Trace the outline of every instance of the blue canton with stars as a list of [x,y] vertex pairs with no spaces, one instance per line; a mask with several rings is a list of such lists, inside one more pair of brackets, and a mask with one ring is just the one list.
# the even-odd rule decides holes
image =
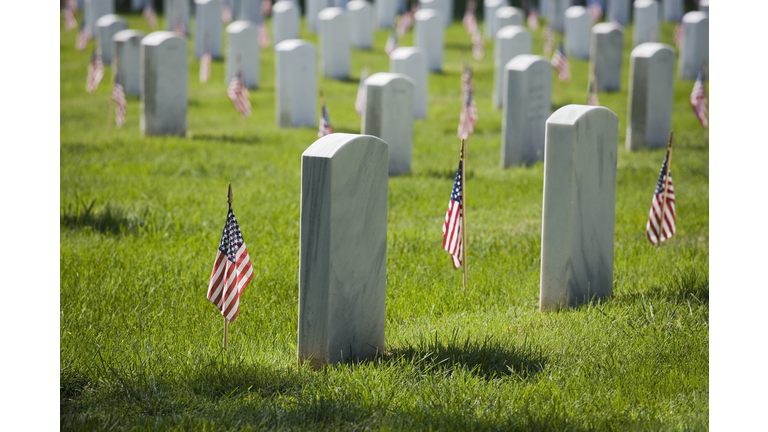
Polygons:
[[[664,189],[664,180],[667,169],[668,158],[669,156],[669,150],[666,155],[660,172],[655,191],[655,195],[663,194]],[[670,175],[671,178],[671,172]]]
[[454,186],[451,195],[451,200],[461,203],[462,199],[462,188],[461,181],[462,167],[462,163],[460,160],[458,170],[456,176]]
[[244,242],[240,229],[232,209],[230,206],[228,213],[227,219],[220,243],[219,250],[226,255],[228,260],[233,263],[236,263],[236,253],[243,244]]

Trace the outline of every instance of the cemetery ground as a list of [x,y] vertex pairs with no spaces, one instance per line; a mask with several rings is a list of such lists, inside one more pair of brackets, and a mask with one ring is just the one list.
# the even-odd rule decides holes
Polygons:
[[[214,61],[210,82],[200,85],[190,42],[188,138],[139,136],[139,99],[129,96],[126,125],[107,132],[111,85],[106,77],[95,94],[85,93],[86,71],[93,43],[82,53],[74,49],[76,32],[61,32],[60,107],[60,425],[62,430],[244,430],[267,429],[348,430],[700,430],[709,428],[709,141],[687,103],[694,81],[675,81],[673,117],[675,136],[672,171],[677,200],[677,233],[658,250],[647,241],[644,230],[664,150],[624,151],[631,28],[626,28],[621,93],[599,93],[600,103],[619,115],[619,129],[613,298],[558,312],[538,313],[543,163],[502,170],[500,164],[501,111],[492,109],[493,43],[486,40],[484,60],[472,61],[470,39],[457,21],[447,30],[444,73],[430,74],[428,118],[415,121],[412,173],[389,179],[387,266],[386,350],[374,360],[336,366],[317,371],[296,364],[301,153],[317,138],[317,128],[277,129],[274,122],[274,56],[271,49],[261,50],[261,87],[250,94],[254,114],[242,122],[227,97],[223,61]],[[469,284],[465,291],[442,246],[441,230],[459,158],[458,124],[462,57],[474,68],[479,122],[468,142],[467,200]],[[204,296],[226,215],[226,183],[233,182],[235,211],[253,263],[255,277],[242,296],[239,317],[229,326],[229,349],[221,349],[223,316]],[[389,32],[377,30],[373,51],[353,51],[351,81],[320,79],[335,132],[360,133],[354,103],[361,69],[368,64],[372,73],[390,70],[383,48]],[[553,81],[553,111],[566,104],[587,104],[588,62],[571,59],[572,82]],[[128,15],[129,27],[150,32],[140,15]],[[674,23],[661,27],[661,42],[672,45]],[[541,54],[544,40],[534,31],[533,53]],[[412,45],[413,32],[400,40],[400,46]],[[318,43],[302,24],[302,38]]]

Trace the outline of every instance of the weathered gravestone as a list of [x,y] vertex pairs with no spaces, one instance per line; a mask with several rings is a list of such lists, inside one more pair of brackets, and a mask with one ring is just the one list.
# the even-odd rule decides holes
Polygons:
[[352,0],[346,4],[348,12],[348,21],[350,28],[350,42],[352,46],[358,49],[363,49],[367,50],[372,48],[373,44],[373,26],[371,25],[372,17],[372,9],[370,3],[364,0]]
[[647,147],[656,148],[666,147],[671,129],[675,54],[670,46],[658,43],[646,43],[638,46],[631,52],[628,103],[628,117],[626,137],[626,151],[632,151]]
[[248,88],[256,88],[259,86],[260,66],[260,49],[258,43],[258,29],[251,21],[242,20],[231,22],[227,27],[226,31],[228,35],[228,46],[226,60],[225,84],[229,84],[233,78],[238,76],[239,71],[242,71],[243,81]]
[[221,35],[223,22],[221,18],[221,0],[195,0],[196,8],[196,21],[195,44],[195,58],[200,59],[206,52],[210,53],[211,57],[217,59],[222,59],[222,39]]
[[503,103],[504,69],[507,63],[517,55],[526,54],[530,54],[532,41],[531,35],[526,28],[519,26],[506,26],[498,31],[496,35],[496,42],[494,48],[494,88],[492,102],[494,108],[500,109]]
[[589,59],[589,54],[591,23],[591,18],[585,7],[580,6],[572,6],[565,11],[564,21],[565,35],[565,50],[568,56],[580,59]]
[[140,43],[145,34],[134,30],[126,29],[118,32],[113,36],[112,47],[115,58],[119,59],[118,68],[119,76],[126,95],[140,95]]
[[502,168],[524,164],[529,164],[543,159],[545,146],[545,126],[550,114],[552,79],[552,67],[549,59],[534,55],[525,54],[517,56],[508,62],[505,67],[502,127],[501,162]]
[[248,21],[255,26],[262,23],[263,19],[261,11],[262,4],[262,0],[240,0],[239,5],[233,6],[233,10],[238,20]]
[[485,24],[485,37],[489,39],[495,38],[496,33],[499,29],[495,27],[494,18],[497,10],[502,7],[509,6],[508,0],[485,0],[484,3],[483,16]]
[[623,51],[623,31],[622,27],[615,23],[598,23],[592,27],[592,36],[590,46],[590,68],[594,71],[596,91],[619,91],[621,86],[621,74]]
[[607,0],[606,22],[615,21],[622,26],[627,26],[630,21],[630,0]]
[[385,327],[388,181],[387,174],[388,144],[377,137],[336,133],[321,138],[302,153],[300,237],[298,342],[298,361],[317,369],[327,365],[373,357],[384,351]]
[[419,0],[419,9],[432,9],[437,11],[443,22],[445,27],[449,26],[452,19],[452,11],[448,11],[450,4],[448,0]]
[[284,40],[295,39],[299,38],[299,26],[300,18],[298,9],[292,1],[282,0],[274,4],[272,11],[272,27],[273,47]]
[[703,59],[705,64],[708,62],[709,50],[709,24],[708,13],[699,11],[693,11],[684,15],[683,20],[683,39],[680,51],[678,69],[680,79],[687,80],[695,80],[701,68]]
[[190,2],[187,0],[164,0],[164,13],[166,21],[166,30],[173,31],[179,25],[183,26],[184,31],[187,36],[190,32]]
[[98,42],[98,49],[102,59],[105,64],[110,64],[112,61],[112,41],[113,37],[117,32],[128,29],[127,21],[117,15],[110,14],[100,17],[96,22],[96,30],[95,35]]
[[394,50],[390,56],[390,72],[406,75],[414,81],[415,88],[414,97],[414,118],[426,118],[427,114],[428,90],[428,69],[425,55],[421,50],[415,47],[401,47]]
[[572,4],[572,0],[552,0],[549,5],[547,19],[551,28],[555,31],[560,32],[564,32],[564,18],[565,12]]
[[393,28],[395,24],[395,17],[396,19],[398,0],[377,0],[374,4],[376,11],[376,17],[379,28],[384,29]]
[[366,106],[362,119],[361,134],[377,136],[389,145],[389,154],[388,171],[389,175],[398,175],[410,172],[412,155],[414,111],[414,81],[406,75],[391,73],[377,73],[365,79],[366,93]]
[[114,0],[85,0],[84,9],[85,25],[92,35],[96,35],[96,21],[103,16],[114,14],[115,11],[114,6]]
[[333,7],[322,10],[318,16],[319,23],[320,65],[323,75],[328,78],[343,80],[349,78],[350,74],[351,51],[349,42],[350,36],[348,17],[341,8]]
[[331,0],[305,0],[306,16],[306,20],[308,29],[313,32],[319,32],[318,21],[317,16],[322,10],[327,8],[331,6]]
[[275,46],[275,60],[276,120],[279,127],[317,126],[317,76],[316,69],[317,59],[315,46],[304,40],[293,39],[284,41]]
[[683,15],[683,0],[662,0],[661,7],[661,15],[664,21],[679,22]]
[[595,299],[603,299],[612,296],[617,160],[618,118],[613,112],[603,107],[568,105],[554,112],[546,124],[546,145],[544,167],[544,189],[543,196],[540,285],[540,310],[556,310],[562,307],[572,307]]
[[523,26],[525,21],[524,16],[524,12],[519,8],[508,6],[502,6],[496,10],[494,17],[494,27],[497,33],[501,29],[509,25],[518,26]]
[[640,44],[650,42],[658,42],[659,27],[658,14],[658,4],[652,0],[636,0],[634,3],[634,21],[633,46],[637,46]]
[[185,135],[188,100],[188,75],[187,40],[172,32],[160,31],[151,33],[142,39],[140,52],[141,74],[141,106],[140,129],[142,135]]
[[418,10],[415,14],[415,45],[425,53],[427,60],[427,64],[430,72],[438,72],[442,70],[444,46],[444,26],[438,12],[431,9]]

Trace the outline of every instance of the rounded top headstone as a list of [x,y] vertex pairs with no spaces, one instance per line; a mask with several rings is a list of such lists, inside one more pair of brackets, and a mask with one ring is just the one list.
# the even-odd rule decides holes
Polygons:
[[488,0],[483,4],[487,7],[498,7],[505,4],[504,0]]
[[507,70],[525,71],[531,66],[536,63],[541,62],[551,67],[551,61],[544,57],[536,55],[528,54],[521,54],[514,57],[506,63],[505,68]]
[[107,14],[109,15],[104,15],[99,18],[96,22],[96,27],[108,27],[116,23],[122,23],[127,25],[127,21],[118,15],[112,14]]
[[321,138],[316,141],[303,152],[301,156],[328,158],[332,158],[341,151],[348,145],[353,145],[357,142],[375,146],[380,147],[386,152],[388,152],[388,147],[387,143],[377,137],[369,135],[364,135],[341,133],[332,133]]
[[288,39],[280,42],[274,46],[275,51],[290,51],[300,47],[309,47],[314,48],[314,45],[307,41],[300,39]]
[[505,6],[498,8],[495,13],[495,16],[499,18],[509,18],[520,13],[517,8],[509,6]]
[[352,11],[367,9],[371,7],[369,3],[367,1],[363,0],[352,0],[347,3],[347,10]]
[[415,20],[420,21],[424,21],[436,18],[439,18],[438,13],[435,9],[419,9],[414,16]]
[[635,0],[634,5],[635,8],[642,8],[651,7],[656,2],[653,0]]
[[226,32],[232,34],[241,32],[249,28],[256,28],[250,21],[241,20],[231,22],[226,28]]
[[674,52],[671,46],[665,44],[652,42],[643,43],[634,48],[631,53],[631,57],[636,57],[649,58],[655,56],[657,53],[667,51],[674,56]]
[[614,112],[607,108],[600,106],[579,105],[571,104],[562,107],[553,113],[548,119],[546,123],[548,124],[569,125],[574,125],[581,119],[587,115],[596,112],[603,112],[610,115],[612,117],[618,122],[618,117]]
[[592,28],[592,33],[603,34],[614,32],[614,31],[623,32],[623,28],[618,24],[614,22],[605,22],[596,24]]
[[568,8],[567,8],[564,14],[565,18],[579,18],[587,14],[587,11],[585,7],[581,6],[572,6]]
[[380,86],[385,86],[391,82],[398,80],[404,80],[408,82],[415,88],[415,81],[410,77],[404,74],[384,72],[379,72],[381,73],[376,73],[368,77],[365,81],[365,85]]
[[286,0],[282,0],[275,3],[272,8],[274,14],[275,13],[280,13],[285,12],[292,9],[296,9],[296,7],[293,2],[294,1]]
[[682,19],[683,23],[689,23],[693,24],[698,23],[704,20],[708,20],[708,15],[706,12],[698,11],[692,11],[685,14]]
[[330,7],[322,10],[317,16],[319,20],[332,20],[338,17],[343,15],[344,13],[343,9],[336,7]]
[[178,35],[177,33],[169,31],[157,31],[151,33],[142,39],[141,44],[151,46],[158,46],[164,43],[169,40],[176,40],[184,42],[186,40]]
[[415,55],[424,57],[424,52],[420,49],[416,47],[399,47],[394,50],[390,55],[390,59],[398,60],[410,58],[410,57]]
[[497,34],[497,38],[504,39],[511,39],[515,37],[519,34],[528,34],[529,32],[522,26],[512,25],[508,25],[498,30]]
[[143,38],[145,33],[135,30],[131,29],[122,30],[115,33],[113,37],[113,41],[125,42],[135,38]]

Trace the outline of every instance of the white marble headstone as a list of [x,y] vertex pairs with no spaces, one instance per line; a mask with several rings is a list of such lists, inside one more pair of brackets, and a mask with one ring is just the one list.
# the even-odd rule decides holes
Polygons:
[[196,10],[195,54],[196,59],[201,58],[204,53],[209,52],[214,59],[222,59],[222,28],[223,22],[221,18],[221,0],[195,0]]
[[84,16],[86,28],[88,28],[92,35],[96,35],[96,21],[103,16],[106,15],[114,14],[115,11],[114,6],[114,0],[85,0],[84,9]]
[[615,21],[626,28],[630,21],[630,16],[631,8],[630,10],[631,0],[607,0],[606,21],[608,22]]
[[613,284],[614,241],[617,161],[618,117],[607,108],[581,105],[567,105],[558,110],[547,120],[543,194],[540,287],[540,310],[544,311],[576,306],[594,299],[604,299],[612,296]]
[[557,32],[564,32],[564,18],[565,12],[572,4],[572,0],[552,0],[549,5],[547,17],[550,27]]
[[113,37],[117,32],[128,29],[128,25],[126,20],[117,15],[111,14],[100,17],[96,22],[96,30],[95,35],[98,42],[98,48],[103,62],[108,65],[112,62],[112,41]]
[[242,69],[243,78],[245,85],[249,88],[258,88],[259,84],[260,70],[260,49],[258,43],[258,29],[252,22],[244,20],[239,20],[231,23],[227,26],[226,30],[228,37],[228,44],[226,61],[225,84],[229,84],[233,78],[237,76],[240,68]]
[[316,69],[317,59],[315,46],[305,40],[292,39],[283,41],[275,46],[275,82],[276,120],[279,127],[317,126],[317,74]]
[[412,79],[415,85],[414,102],[414,118],[426,118],[428,105],[428,71],[426,58],[423,52],[419,49],[415,47],[399,47],[393,51],[390,57],[390,72],[406,75]]
[[565,35],[565,49],[567,56],[579,59],[588,59],[590,46],[591,18],[585,7],[579,6],[572,6],[565,11],[564,21]]
[[700,11],[708,13],[709,9],[709,0],[700,0],[699,3],[699,9]]
[[621,73],[623,58],[623,30],[621,26],[611,22],[612,23],[598,23],[592,27],[592,36],[590,46],[590,54],[591,70],[594,70],[595,76],[595,85],[597,91],[619,91],[621,87]]
[[502,168],[524,164],[529,164],[543,159],[545,146],[545,124],[550,115],[551,103],[552,73],[551,61],[544,57],[527,54],[522,54],[509,61],[505,67],[502,126],[501,161]]
[[485,37],[488,39],[494,39],[496,34],[499,29],[495,27],[495,22],[494,18],[497,10],[502,7],[509,6],[508,0],[485,0],[483,4],[483,17],[485,25]]
[[419,9],[432,9],[437,11],[443,21],[445,27],[451,24],[450,23],[452,19],[452,11],[449,11],[449,0],[419,0]]
[[410,172],[412,155],[414,114],[413,110],[415,85],[413,80],[405,75],[393,73],[377,73],[372,75],[365,80],[366,94],[366,106],[362,119],[361,134],[377,136],[389,145],[389,156],[388,171],[389,175],[398,175]]
[[272,12],[272,39],[273,47],[284,40],[299,38],[299,25],[300,21],[299,10],[292,1],[286,0],[280,0],[273,5]]
[[166,30],[173,31],[177,24],[181,23],[183,26],[187,35],[190,35],[190,4],[189,0],[164,0],[164,12],[166,23]]
[[644,148],[661,148],[667,145],[671,127],[675,59],[675,55],[672,47],[658,43],[646,43],[638,46],[631,52],[630,65],[626,141],[626,151],[632,151]]
[[532,40],[530,32],[524,27],[520,26],[506,26],[498,31],[496,35],[496,40],[494,48],[494,88],[492,100],[493,107],[497,109],[501,108],[503,103],[504,69],[507,63],[517,55],[526,54],[531,54],[531,50]]
[[444,34],[445,30],[442,20],[437,11],[430,9],[419,10],[415,14],[415,34],[414,38],[416,47],[420,48],[426,55],[428,67],[430,72],[438,72],[442,70],[444,47]]
[[334,7],[324,9],[318,16],[319,24],[320,64],[320,68],[324,76],[328,78],[343,80],[349,78],[350,74],[351,56],[349,20],[343,9]]
[[661,7],[662,12],[661,14],[664,21],[673,22],[679,22],[683,15],[683,0],[662,0]]
[[378,0],[374,2],[374,7],[376,10],[375,16],[377,20],[378,26],[381,29],[385,29],[394,28],[397,11],[398,0]]
[[318,20],[317,16],[322,10],[333,6],[333,2],[330,0],[305,0],[306,16],[306,22],[308,30],[315,33],[319,31],[319,27]]
[[372,8],[369,2],[364,0],[352,0],[346,4],[349,17],[348,19],[350,30],[350,42],[352,46],[358,49],[363,49],[367,50],[372,48],[373,44],[373,26],[371,25],[372,17]]
[[233,13],[236,9],[237,14],[234,14],[238,20],[249,21],[255,26],[263,22],[263,18],[261,12],[261,8],[262,0],[240,0],[239,5],[233,6]]
[[140,126],[141,134],[145,136],[154,135],[185,135],[188,101],[188,71],[187,40],[172,32],[164,31],[158,31],[149,34],[141,40],[140,60],[141,66],[141,109]]
[[679,78],[683,80],[695,80],[701,68],[703,59],[707,64],[709,55],[709,24],[708,13],[699,11],[693,11],[684,15],[683,20],[683,41],[680,51],[678,68]]
[[298,329],[298,359],[300,363],[308,362],[314,369],[351,360],[371,358],[384,351],[385,333],[388,180],[387,173],[388,145],[380,139],[372,136],[334,133],[319,139],[302,154]]
[[126,29],[118,32],[113,36],[112,47],[114,56],[119,59],[118,70],[120,79],[126,95],[140,95],[140,43],[145,34],[135,30]]
[[493,18],[494,20],[493,28],[496,29],[496,32],[505,27],[510,25],[517,26],[523,26],[525,21],[524,16],[524,12],[519,8],[508,6],[502,6],[497,9]]
[[633,47],[643,43],[659,41],[659,35],[658,4],[652,0],[636,0],[634,3],[634,20]]

